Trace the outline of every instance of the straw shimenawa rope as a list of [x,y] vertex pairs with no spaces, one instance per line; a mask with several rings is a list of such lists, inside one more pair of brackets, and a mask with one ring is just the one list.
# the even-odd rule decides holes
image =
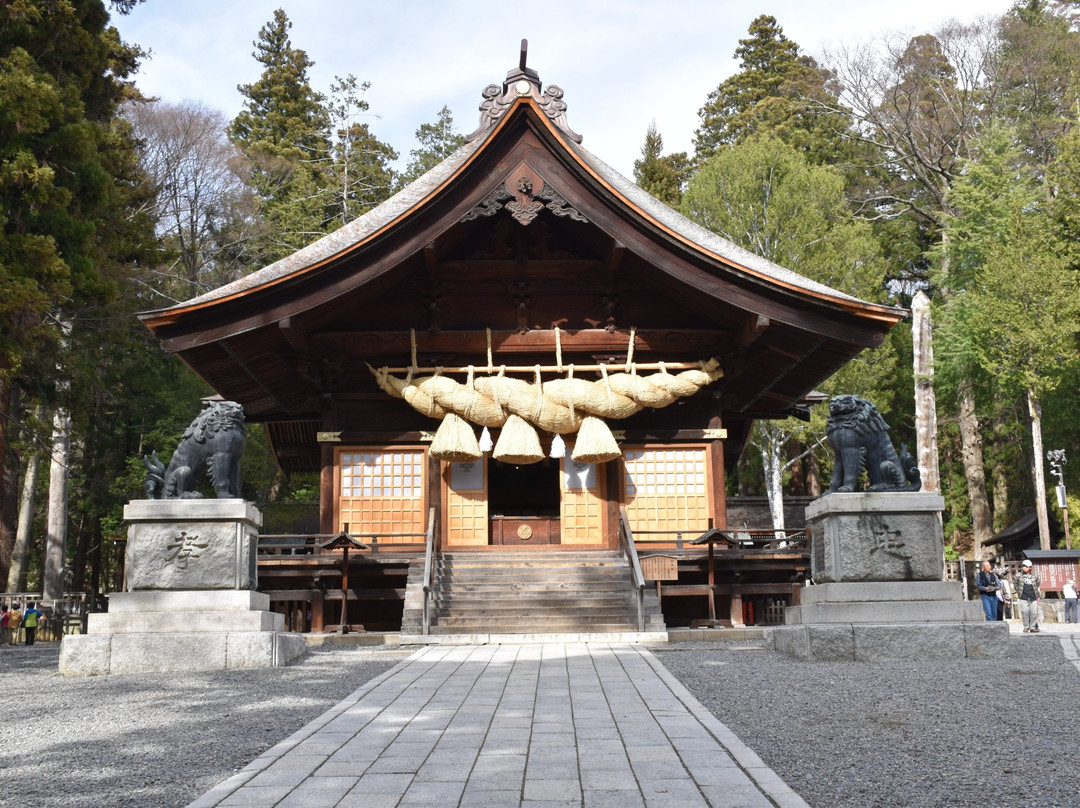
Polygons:
[[701,362],[701,367],[672,374],[662,367],[660,372],[639,377],[634,366],[629,364],[629,371],[609,374],[603,369],[601,380],[589,381],[571,376],[538,384],[504,375],[503,369],[496,375],[481,376],[464,385],[437,372],[431,376],[413,378],[411,373],[404,379],[393,376],[387,368],[376,369],[368,365],[380,388],[392,396],[403,399],[420,413],[440,420],[452,412],[477,425],[493,428],[503,426],[511,413],[545,431],[563,435],[577,433],[585,416],[618,419],[625,418],[645,408],[662,408],[683,397],[691,396],[723,375],[717,359]]

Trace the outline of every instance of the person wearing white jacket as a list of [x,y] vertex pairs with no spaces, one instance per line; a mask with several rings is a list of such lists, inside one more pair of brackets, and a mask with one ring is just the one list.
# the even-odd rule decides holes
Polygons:
[[1077,623],[1077,589],[1075,580],[1069,580],[1064,585],[1062,591],[1062,595],[1065,601],[1065,613],[1064,622],[1069,623]]

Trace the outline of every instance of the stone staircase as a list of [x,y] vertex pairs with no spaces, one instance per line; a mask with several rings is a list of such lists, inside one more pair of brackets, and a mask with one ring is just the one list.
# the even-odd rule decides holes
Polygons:
[[[632,588],[630,564],[617,553],[610,551],[499,551],[495,552],[457,551],[440,554],[436,562],[433,597],[430,606],[430,636],[483,635],[638,633],[637,598]],[[401,635],[422,635],[423,614],[423,561],[410,567]],[[645,588],[645,632],[665,632],[664,622],[654,588]]]

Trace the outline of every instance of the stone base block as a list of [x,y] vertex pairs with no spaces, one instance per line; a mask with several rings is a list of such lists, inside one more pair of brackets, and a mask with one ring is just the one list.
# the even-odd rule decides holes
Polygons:
[[981,604],[970,601],[929,601],[852,602],[807,604],[788,608],[785,612],[785,623],[789,625],[843,623],[923,623],[977,621],[983,618]]
[[802,588],[800,592],[802,604],[866,602],[927,601],[963,601],[962,583],[955,581],[903,581],[899,582],[826,583]]
[[946,623],[868,624],[818,624],[790,625],[765,629],[765,643],[768,648],[806,661],[870,661],[886,659],[929,658],[984,658],[1004,655],[1009,632],[1008,625],[1002,622],[954,622]]
[[88,634],[168,633],[173,634],[182,633],[263,632],[284,631],[284,615],[267,610],[252,611],[205,610],[193,611],[134,613],[115,612],[88,614]]
[[179,590],[149,590],[130,592],[114,592],[109,595],[109,613],[183,612],[202,611],[241,611],[268,610],[270,606],[269,594],[248,590]]
[[214,634],[181,633],[70,635],[63,637],[59,666],[60,673],[71,676],[158,672],[203,671],[284,666],[304,653],[306,645],[302,634],[259,631]]

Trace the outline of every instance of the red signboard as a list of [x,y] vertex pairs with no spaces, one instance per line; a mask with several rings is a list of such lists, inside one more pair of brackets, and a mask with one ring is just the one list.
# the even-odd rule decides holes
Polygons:
[[1060,591],[1067,580],[1077,581],[1079,568],[1076,560],[1034,560],[1034,567],[1040,579],[1042,591]]

